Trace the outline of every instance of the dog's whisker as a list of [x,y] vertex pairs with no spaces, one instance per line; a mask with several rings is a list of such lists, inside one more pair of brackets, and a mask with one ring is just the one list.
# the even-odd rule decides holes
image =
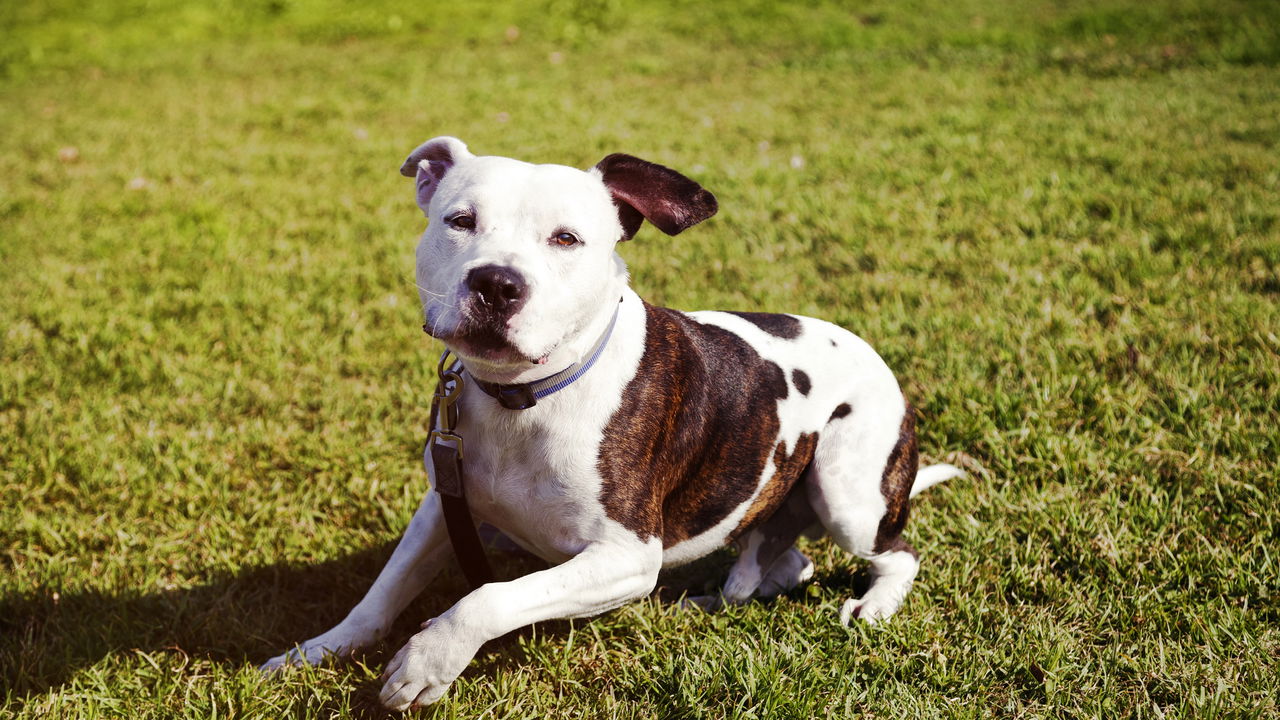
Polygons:
[[415,287],[418,290],[422,293],[431,297],[443,299],[447,297],[445,294],[433,292],[426,288],[416,283],[416,281],[410,281]]
[[438,314],[435,320],[431,325],[431,331],[429,334],[435,337],[440,326],[440,322],[450,309],[457,312],[456,308],[449,306],[446,307],[446,312]]
[[425,294],[431,297],[443,299],[447,297],[447,295],[440,293],[435,293],[415,283],[415,287],[420,291]]

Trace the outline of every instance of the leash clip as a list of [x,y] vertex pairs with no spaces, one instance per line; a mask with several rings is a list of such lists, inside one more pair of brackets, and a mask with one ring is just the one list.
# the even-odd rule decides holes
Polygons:
[[465,381],[462,375],[462,365],[460,359],[455,358],[449,363],[451,352],[447,348],[441,355],[437,370],[439,378],[434,395],[436,402],[432,430],[429,442],[434,442],[438,434],[443,433],[442,438],[456,440],[461,455],[462,439],[453,433],[458,420],[457,402],[461,395]]
[[463,438],[453,432],[440,430],[434,430],[430,432],[428,439],[428,445],[433,449],[437,447],[449,447],[440,445],[438,441],[443,440],[453,442],[454,446],[448,449],[455,450],[458,458],[461,459],[464,453],[463,446]]
[[443,516],[450,541],[463,572],[473,589],[492,581],[493,574],[488,562],[466,499],[462,465],[463,439],[456,431],[458,420],[458,402],[464,386],[461,361],[456,358],[450,363],[451,352],[446,349],[441,355],[437,370],[439,377],[431,409],[431,428],[424,452],[424,464],[434,471],[435,491],[439,494]]
[[427,451],[434,459],[437,472],[437,490],[443,494],[460,497],[462,493],[460,462],[464,454],[464,440],[455,430],[458,420],[457,402],[461,395],[464,382],[461,372],[461,361],[455,358],[450,362],[451,352],[447,348],[441,355],[437,370],[440,379],[435,389],[430,431],[427,441]]

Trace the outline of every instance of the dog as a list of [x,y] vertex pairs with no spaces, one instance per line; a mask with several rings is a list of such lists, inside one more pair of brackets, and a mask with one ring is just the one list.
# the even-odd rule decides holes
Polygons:
[[[699,184],[674,170],[624,154],[609,155],[589,170],[475,155],[457,138],[437,137],[413,150],[400,172],[415,179],[417,203],[429,220],[416,251],[416,275],[428,333],[444,343],[466,367],[456,433],[466,440],[462,462],[473,519],[489,523],[552,566],[517,579],[483,584],[412,636],[386,667],[380,700],[395,711],[439,700],[485,642],[541,620],[595,616],[653,592],[661,568],[687,563],[732,543],[739,551],[719,598],[702,604],[740,603],[785,592],[812,577],[813,564],[792,545],[802,535],[829,535],[840,548],[870,562],[874,581],[863,596],[843,603],[839,620],[885,621],[900,607],[918,571],[918,554],[901,538],[912,494],[962,473],[948,464],[918,468],[915,416],[890,369],[865,341],[834,324],[801,316],[744,312],[681,312],[647,304],[631,288],[617,245],[633,238],[645,220],[672,237],[717,213],[717,199]],[[389,560],[365,596],[338,625],[262,665],[264,670],[340,657],[377,641],[452,555],[438,492],[428,492]],[[426,458],[433,488],[438,477]]]

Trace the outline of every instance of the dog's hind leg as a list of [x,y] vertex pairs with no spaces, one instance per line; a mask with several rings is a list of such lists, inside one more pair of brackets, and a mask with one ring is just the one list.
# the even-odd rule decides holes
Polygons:
[[813,563],[792,546],[802,533],[817,524],[818,518],[810,505],[803,480],[791,490],[784,502],[770,518],[750,530],[740,544],[740,552],[722,591],[724,601],[733,604],[744,603],[752,597],[772,597],[787,591],[808,580],[813,575]]
[[871,624],[888,619],[900,608],[912,586],[919,568],[918,555],[910,545],[898,538],[890,550],[867,558],[872,566],[872,584],[863,596],[846,600],[840,611],[840,622],[847,626],[853,618],[859,618]]
[[813,578],[815,567],[811,559],[793,546],[773,562],[756,592],[756,598],[772,598],[789,591]]
[[900,537],[908,516],[909,498],[918,463],[914,425],[914,411],[896,392],[883,394],[878,403],[865,402],[861,411],[846,405],[834,415],[822,433],[807,480],[810,502],[827,531],[841,548],[872,563],[873,584],[861,598],[848,600],[840,611],[842,624],[857,616],[869,623],[886,620],[899,609],[912,585],[919,566],[916,552]]

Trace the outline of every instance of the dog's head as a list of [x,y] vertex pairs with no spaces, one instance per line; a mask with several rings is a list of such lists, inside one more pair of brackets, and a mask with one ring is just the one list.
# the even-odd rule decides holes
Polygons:
[[428,332],[446,343],[479,376],[498,382],[517,382],[549,371],[537,366],[567,359],[570,364],[597,339],[587,331],[598,326],[603,312],[611,316],[627,280],[625,264],[614,250],[617,243],[631,238],[646,219],[671,236],[715,214],[716,198],[695,182],[670,169],[628,155],[612,154],[587,171],[559,165],[534,165],[506,158],[474,156],[459,139],[439,136],[414,149],[401,168],[401,174],[415,179],[418,204],[430,220],[418,246],[416,276]]

